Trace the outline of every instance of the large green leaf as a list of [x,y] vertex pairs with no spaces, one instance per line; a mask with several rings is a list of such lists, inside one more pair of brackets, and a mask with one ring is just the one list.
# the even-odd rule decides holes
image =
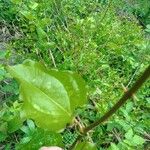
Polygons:
[[26,60],[23,64],[21,64],[14,66],[8,66],[7,69],[13,77],[17,79],[19,81],[20,85],[20,98],[23,102],[23,110],[26,117],[35,120],[36,124],[42,128],[45,128],[50,130],[57,131],[64,128],[68,122],[69,123],[72,119],[73,115],[72,115],[74,110],[77,106],[81,106],[86,103],[86,87],[84,82],[82,78],[78,75],[69,71],[65,72],[53,70],[49,70],[40,64],[36,62],[30,60]]

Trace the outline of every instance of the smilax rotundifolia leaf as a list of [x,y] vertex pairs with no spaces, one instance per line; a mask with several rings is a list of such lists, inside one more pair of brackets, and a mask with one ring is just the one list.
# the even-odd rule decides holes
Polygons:
[[22,110],[27,118],[33,119],[37,125],[42,128],[54,131],[59,131],[65,127],[67,123],[71,122],[73,116],[73,112],[76,107],[84,105],[86,102],[86,86],[84,80],[80,76],[75,73],[69,71],[65,71],[49,70],[43,66],[39,63],[30,60],[26,60],[23,64],[15,65],[17,66],[8,66],[7,69],[10,74],[20,83],[20,98],[23,102]]

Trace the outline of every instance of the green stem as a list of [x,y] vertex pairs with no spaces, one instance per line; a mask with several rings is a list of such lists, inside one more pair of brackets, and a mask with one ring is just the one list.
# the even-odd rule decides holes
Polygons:
[[79,140],[80,141],[82,138],[84,134],[85,136],[87,132],[88,132],[99,125],[105,121],[115,113],[127,100],[131,98],[134,93],[137,92],[137,91],[150,76],[150,66],[148,66],[148,67],[141,76],[130,89],[130,90],[127,91],[114,106],[106,113],[105,113],[103,117],[102,117],[98,120],[93,123],[87,127],[84,128],[82,135],[79,135],[76,140],[71,146],[69,149],[69,150],[73,150]]

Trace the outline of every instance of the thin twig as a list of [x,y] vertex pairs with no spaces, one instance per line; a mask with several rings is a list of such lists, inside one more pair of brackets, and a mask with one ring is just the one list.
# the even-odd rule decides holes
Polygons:
[[132,82],[137,72],[140,68],[140,64],[136,69],[134,73],[126,86],[128,89],[129,86]]
[[121,139],[115,128],[112,130],[112,132],[118,141],[118,142],[122,140]]
[[78,126],[79,128],[79,130],[82,134],[83,130],[83,125],[78,121],[79,120],[75,118],[74,121]]
[[51,50],[49,48],[49,53],[51,57],[54,67],[57,68],[54,57]]
[[[54,57],[52,53],[51,49],[47,50],[49,51],[49,54],[51,57],[54,67],[57,68]],[[47,42],[50,42],[49,39],[48,35],[46,35],[47,39]]]
[[[125,87],[122,83],[121,85],[123,89],[125,93],[126,91],[127,93],[128,89],[127,87]],[[133,99],[134,100],[138,100],[137,96],[134,94],[132,95]]]

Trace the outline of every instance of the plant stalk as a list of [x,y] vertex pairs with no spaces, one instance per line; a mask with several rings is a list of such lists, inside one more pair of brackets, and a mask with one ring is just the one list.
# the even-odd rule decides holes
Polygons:
[[71,146],[69,149],[69,150],[73,150],[77,143],[82,139],[83,135],[86,135],[87,131],[88,132],[99,125],[105,121],[110,117],[122,106],[123,106],[126,101],[132,97],[135,92],[137,92],[137,91],[150,76],[150,64],[148,67],[141,76],[134,84],[130,89],[131,90],[129,90],[125,93],[124,94],[116,104],[107,112],[98,120],[93,123],[87,127],[86,126],[83,130],[83,134],[82,132],[81,135],[78,136],[76,140]]

